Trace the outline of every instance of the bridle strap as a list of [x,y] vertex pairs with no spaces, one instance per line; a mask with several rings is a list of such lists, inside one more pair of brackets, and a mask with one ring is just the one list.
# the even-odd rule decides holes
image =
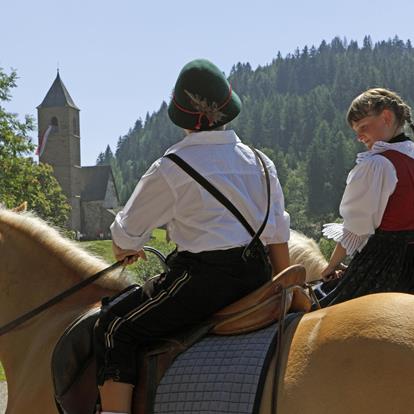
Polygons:
[[75,285],[59,294],[41,305],[10,322],[0,328],[0,336],[4,335],[14,329],[18,326],[39,314],[47,309],[52,306],[60,302],[69,296],[75,293],[98,279],[107,273],[123,265],[122,261],[114,263],[110,266],[87,278]]

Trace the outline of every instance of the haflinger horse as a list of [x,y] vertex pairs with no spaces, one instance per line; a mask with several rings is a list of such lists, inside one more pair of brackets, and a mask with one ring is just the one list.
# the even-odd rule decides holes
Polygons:
[[289,246],[290,262],[292,264],[300,264],[304,266],[306,271],[306,282],[310,283],[320,279],[322,271],[324,270],[328,263],[320,250],[317,243],[312,239],[297,231],[291,229],[290,234]]
[[[371,295],[306,314],[300,320],[294,332],[290,347],[285,353],[277,396],[277,414],[399,413],[414,413],[414,394],[411,389],[414,371],[414,296],[394,293]],[[105,268],[107,264],[85,252],[74,243],[65,239],[55,230],[41,220],[27,213],[20,214],[2,209],[0,213],[0,326],[6,324],[83,279]],[[57,410],[54,402],[50,363],[51,355],[55,345],[69,323],[84,312],[98,304],[101,297],[114,294],[131,282],[114,273],[87,287],[28,321],[0,338],[0,358],[5,369],[8,387],[8,399],[7,414],[37,413],[56,414]],[[269,400],[275,397],[274,386],[267,380],[261,402],[260,414],[270,414],[272,405]],[[271,363],[268,376],[273,377],[272,371],[276,368]]]

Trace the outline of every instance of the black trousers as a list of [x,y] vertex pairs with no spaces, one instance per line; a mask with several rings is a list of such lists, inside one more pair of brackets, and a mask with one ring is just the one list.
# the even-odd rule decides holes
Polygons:
[[271,278],[271,264],[262,254],[244,261],[242,257],[243,247],[226,250],[196,253],[184,252],[173,252],[166,260],[171,270],[151,279],[141,287],[133,285],[114,297],[104,299],[101,313],[95,328],[95,348],[96,352],[98,384],[102,385],[108,379],[125,383],[136,384],[138,380],[137,373],[139,351],[172,333],[198,324],[220,309],[230,304],[258,288]]

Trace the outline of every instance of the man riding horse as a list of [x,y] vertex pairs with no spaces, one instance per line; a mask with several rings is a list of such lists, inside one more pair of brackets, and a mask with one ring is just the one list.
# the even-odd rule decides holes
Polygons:
[[154,162],[138,183],[124,210],[119,213],[111,227],[115,257],[128,265],[144,255],[142,249],[154,228],[167,224],[170,236],[178,247],[167,259],[168,271],[149,281],[142,287],[132,286],[114,297],[104,300],[99,320],[95,330],[95,338],[102,413],[130,413],[133,387],[137,382],[137,351],[172,332],[200,323],[217,311],[253,291],[271,279],[272,274],[277,273],[289,266],[289,216],[284,209],[284,197],[273,162],[262,153],[243,144],[233,130],[225,130],[225,126],[240,113],[241,101],[219,69],[209,61],[200,59],[186,64],[178,77],[168,111],[171,121],[186,131],[186,137],[168,149],[163,157]]

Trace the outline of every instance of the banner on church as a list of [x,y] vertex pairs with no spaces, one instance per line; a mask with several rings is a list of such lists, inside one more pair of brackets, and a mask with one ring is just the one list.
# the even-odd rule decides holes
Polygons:
[[36,153],[34,153],[40,157],[43,154],[46,144],[48,137],[50,134],[53,128],[52,124],[51,126],[50,124],[41,136],[39,136],[39,144],[36,150]]

